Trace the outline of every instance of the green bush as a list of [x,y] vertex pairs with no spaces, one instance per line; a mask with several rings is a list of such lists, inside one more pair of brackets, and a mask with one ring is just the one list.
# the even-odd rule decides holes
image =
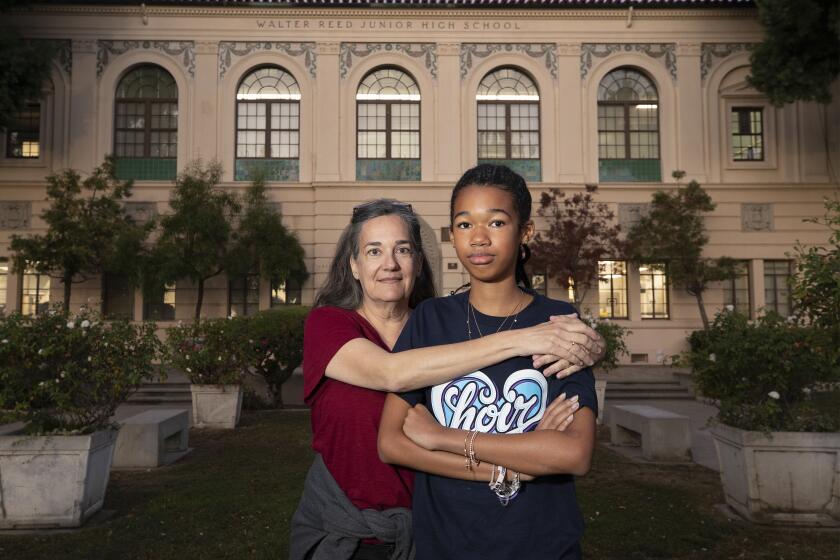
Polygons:
[[583,317],[583,320],[600,335],[605,341],[606,347],[605,356],[595,365],[601,367],[606,373],[618,367],[620,356],[629,354],[626,344],[625,337],[633,332],[629,329],[621,326],[607,319],[596,318],[588,315]]
[[154,323],[132,324],[123,320],[105,321],[96,313],[83,308],[76,316],[66,314],[58,307],[32,318],[15,313],[0,320],[0,421],[25,421],[27,434],[58,433],[89,433],[107,427],[115,410],[141,382],[154,378],[159,371],[155,363],[161,354],[162,346],[156,336]]
[[833,356],[834,350],[829,331],[769,312],[754,321],[737,312],[725,311],[718,314],[708,331],[697,337],[689,358],[698,387],[705,396],[720,400],[718,419],[724,423],[741,429],[760,431],[833,431],[840,429],[839,411],[824,410],[814,405],[813,392],[826,383],[840,379]]
[[310,309],[306,307],[296,306],[289,306],[262,311],[253,316],[247,318],[244,328],[248,345],[248,361],[250,369],[264,378],[273,398],[272,406],[282,406],[281,388],[283,384],[291,375],[296,367],[301,364],[303,355],[303,335],[305,319]]
[[215,385],[241,384],[250,363],[250,353],[247,328],[249,318],[209,319],[174,326],[167,330],[167,362],[185,374],[191,383]]

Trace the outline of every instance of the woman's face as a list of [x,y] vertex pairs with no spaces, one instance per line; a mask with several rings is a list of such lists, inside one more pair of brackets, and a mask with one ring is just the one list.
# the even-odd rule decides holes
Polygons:
[[514,276],[517,256],[521,244],[529,239],[533,232],[533,222],[528,222],[521,228],[511,195],[499,188],[472,185],[465,188],[459,192],[455,201],[452,229],[452,241],[459,259],[470,275],[472,281],[498,282]]
[[359,238],[359,255],[355,259],[351,257],[350,264],[354,277],[360,281],[365,300],[375,302],[403,302],[407,303],[412,292],[419,268],[416,256],[411,246],[408,228],[403,220],[395,215],[387,215],[371,219],[363,224]]

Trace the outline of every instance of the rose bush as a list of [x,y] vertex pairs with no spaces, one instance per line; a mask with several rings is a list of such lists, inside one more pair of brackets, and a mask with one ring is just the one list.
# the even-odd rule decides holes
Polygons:
[[62,433],[89,433],[107,427],[115,410],[141,382],[152,379],[161,372],[157,363],[163,348],[155,334],[155,323],[132,324],[125,320],[103,321],[99,314],[84,308],[76,315],[65,314],[58,306],[32,318],[15,313],[0,319],[0,421],[23,421],[26,425],[25,432],[31,434]]

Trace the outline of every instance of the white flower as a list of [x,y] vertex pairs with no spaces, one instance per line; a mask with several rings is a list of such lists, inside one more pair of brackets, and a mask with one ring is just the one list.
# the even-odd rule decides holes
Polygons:
[[87,361],[90,362],[92,361],[92,357],[90,356],[88,356]]
[[2,342],[2,344],[8,344],[9,340],[8,342],[8,339],[3,339]]
[[60,377],[62,378],[66,377],[66,373],[67,372],[63,371],[60,373]]
[[38,355],[42,355],[43,353],[43,349],[39,349],[38,351]]
[[792,316],[788,316],[786,319],[788,323],[793,323],[796,321],[796,317],[791,315]]
[[725,306],[725,309],[730,312],[734,311],[734,306],[731,304],[729,304]]
[[780,398],[780,394],[776,391],[772,391],[768,393],[769,394],[767,395],[775,400],[779,400]]
[[42,381],[40,383],[39,381],[39,386],[44,386],[45,383]]
[[712,353],[710,354],[709,355],[709,360],[713,362],[716,362],[716,354]]
[[88,328],[90,325],[91,324],[89,320],[86,319],[82,321],[80,326],[83,328]]
[[802,390],[806,395],[810,395],[812,391],[810,388],[806,387]]
[[185,355],[185,359],[188,360],[190,359],[190,357],[187,353],[187,355]]
[[72,321],[68,321],[68,322],[66,325],[68,329],[72,329],[75,327],[75,323]]
[[188,367],[184,369],[186,369],[186,372],[190,373],[193,371]]
[[218,361],[222,362],[220,361],[222,361],[222,356],[218,356]]

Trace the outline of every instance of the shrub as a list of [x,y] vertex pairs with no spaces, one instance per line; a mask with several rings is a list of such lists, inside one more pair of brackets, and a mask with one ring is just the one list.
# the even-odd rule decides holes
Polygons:
[[184,373],[191,383],[216,385],[241,384],[249,364],[249,350],[247,342],[247,317],[227,319],[208,319],[186,324],[180,324],[167,330],[167,362]]
[[620,356],[629,354],[626,344],[625,337],[633,332],[632,331],[606,319],[595,318],[591,316],[585,316],[584,321],[597,332],[605,340],[606,348],[604,356],[596,365],[601,367],[606,373],[618,367]]
[[303,335],[305,319],[309,311],[309,307],[289,306],[262,311],[253,316],[247,318],[245,328],[248,345],[248,358],[250,369],[264,378],[273,398],[272,406],[283,406],[281,393],[282,385],[291,375],[296,367],[301,364],[303,355]]
[[88,433],[108,427],[110,418],[116,409],[142,381],[153,379],[160,369],[155,364],[163,348],[156,336],[154,323],[132,324],[123,320],[105,322],[98,314],[83,308],[75,317],[64,313],[59,306],[32,318],[15,313],[0,319],[0,407],[4,412],[2,420],[26,422],[25,432],[32,434],[59,433]]
[[718,314],[708,330],[692,344],[690,361],[698,387],[705,396],[721,400],[718,419],[724,423],[741,429],[760,431],[834,431],[840,429],[840,419],[836,411],[824,411],[816,407],[811,395],[821,384],[839,379],[837,367],[832,357],[833,349],[830,333],[790,318],[786,319],[772,312],[752,321],[737,312],[725,311]]

